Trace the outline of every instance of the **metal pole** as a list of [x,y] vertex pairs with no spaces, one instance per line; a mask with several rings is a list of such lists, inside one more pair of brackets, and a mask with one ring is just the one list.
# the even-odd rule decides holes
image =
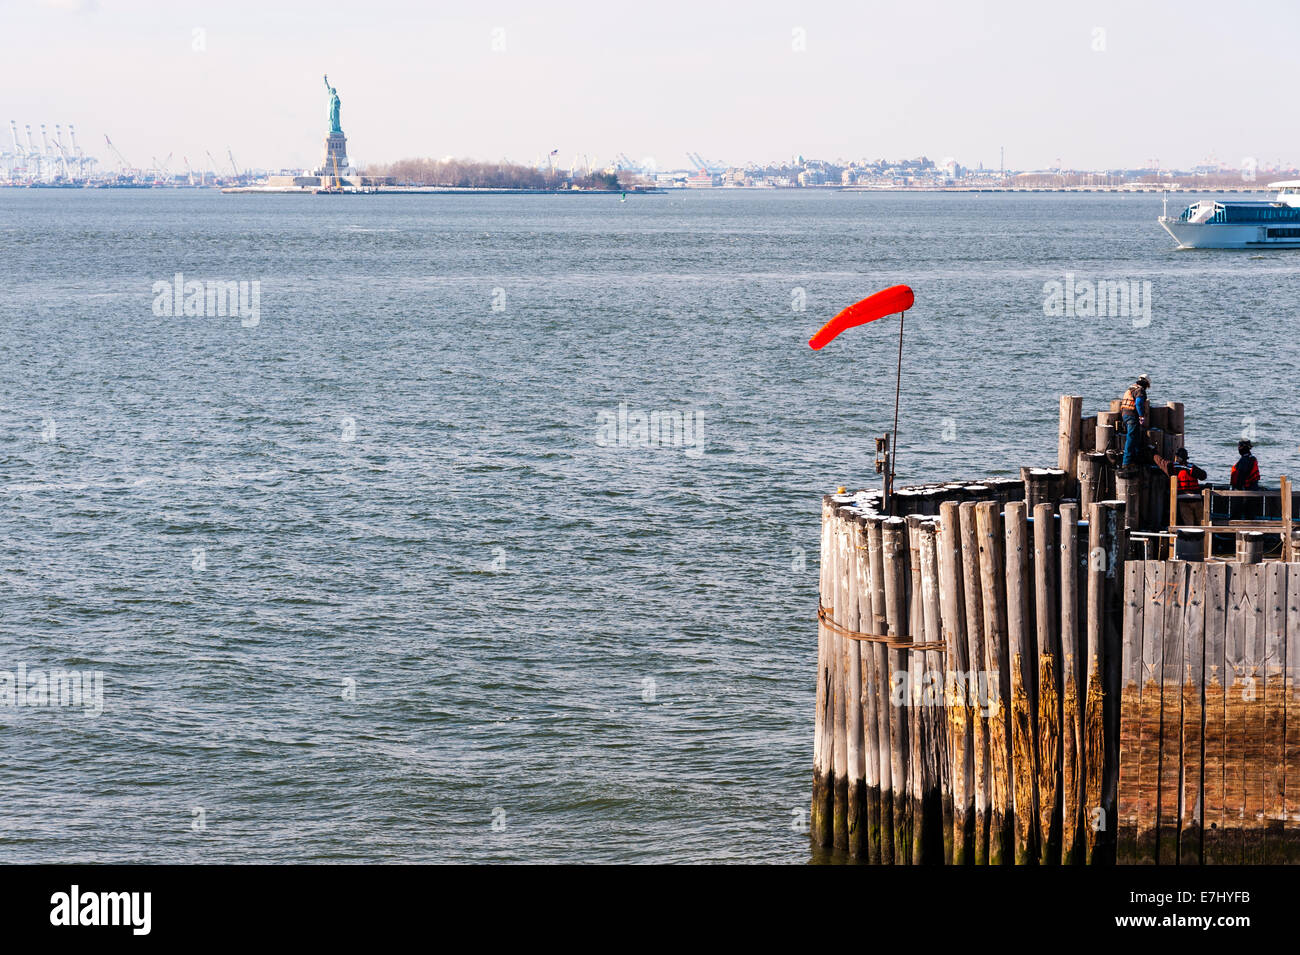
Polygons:
[[897,438],[899,399],[901,388],[901,365],[903,350],[903,326],[905,311],[899,313],[899,343],[896,380],[896,387],[893,426],[889,454],[888,479],[886,483],[885,500],[886,506],[892,498],[895,474],[895,467],[898,443]]

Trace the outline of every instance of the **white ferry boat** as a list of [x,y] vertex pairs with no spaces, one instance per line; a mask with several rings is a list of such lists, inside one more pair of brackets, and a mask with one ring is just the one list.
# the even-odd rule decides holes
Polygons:
[[1157,221],[1178,243],[1179,248],[1245,249],[1270,248],[1300,248],[1300,179],[1268,184],[1269,188],[1279,190],[1274,201],[1234,201],[1202,200],[1190,206],[1178,217],[1163,215]]

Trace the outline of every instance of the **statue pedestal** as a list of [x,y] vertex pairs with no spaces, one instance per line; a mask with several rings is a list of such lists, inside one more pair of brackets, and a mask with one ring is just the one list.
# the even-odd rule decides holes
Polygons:
[[317,170],[317,175],[330,177],[347,175],[350,171],[346,150],[346,137],[342,132],[329,134],[325,140],[325,150],[321,169]]

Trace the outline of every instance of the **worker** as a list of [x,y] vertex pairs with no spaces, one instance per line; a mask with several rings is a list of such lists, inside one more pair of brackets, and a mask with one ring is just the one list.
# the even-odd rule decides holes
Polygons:
[[1252,442],[1244,439],[1238,442],[1239,461],[1231,468],[1230,481],[1231,487],[1236,490],[1258,490],[1261,478],[1257,460],[1251,452],[1253,447]]
[[[1197,495],[1200,490],[1200,482],[1209,476],[1206,471],[1190,463],[1186,448],[1178,448],[1173,460],[1164,458],[1158,454],[1152,455],[1157,468],[1170,477],[1176,477],[1178,484],[1178,495]],[[1179,524],[1201,524],[1201,501],[1199,497],[1194,500],[1178,500],[1177,519]]]
[[1197,493],[1200,489],[1200,481],[1205,480],[1208,476],[1206,471],[1190,463],[1188,453],[1185,448],[1179,448],[1176,452],[1175,460],[1173,464],[1173,472],[1178,478],[1178,488],[1180,494]]
[[1126,390],[1121,400],[1121,409],[1122,421],[1125,431],[1125,440],[1121,467],[1128,468],[1137,463],[1138,452],[1145,435],[1148,403],[1147,390],[1150,386],[1150,378],[1144,374],[1138,377],[1135,383]]

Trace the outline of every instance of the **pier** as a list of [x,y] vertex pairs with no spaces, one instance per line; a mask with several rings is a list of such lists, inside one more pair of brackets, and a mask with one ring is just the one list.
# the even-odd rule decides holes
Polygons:
[[[1020,469],[1019,477],[898,488],[886,504],[880,490],[836,493],[823,498],[811,834],[814,843],[863,862],[878,864],[1219,864],[1300,862],[1300,564],[1295,562],[1294,494],[1286,477],[1275,490],[1178,492],[1177,481],[1149,466],[1128,477],[1112,465],[1118,405],[1084,417],[1081,397],[1062,396],[1056,460]],[[1165,458],[1184,443],[1184,406],[1171,402],[1148,413],[1147,443]]]

